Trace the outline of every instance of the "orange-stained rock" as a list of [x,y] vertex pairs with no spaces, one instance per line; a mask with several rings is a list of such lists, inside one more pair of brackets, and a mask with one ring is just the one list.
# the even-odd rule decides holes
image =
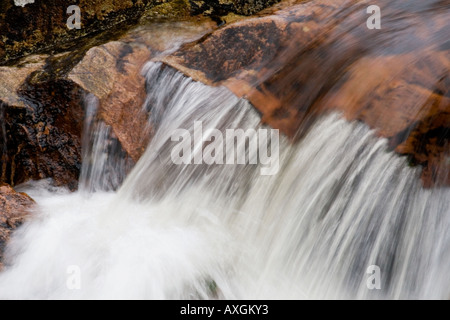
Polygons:
[[221,29],[163,59],[164,62],[198,81],[215,86],[225,85],[238,96],[247,98],[262,114],[264,122],[280,130],[293,139],[300,138],[317,116],[329,111],[340,111],[350,120],[361,120],[377,130],[379,135],[388,138],[392,149],[411,158],[411,163],[424,166],[424,182],[428,187],[436,183],[450,185],[448,177],[450,165],[446,154],[450,153],[450,101],[450,50],[448,38],[450,8],[438,0],[426,1],[412,0],[407,3],[380,0],[378,4],[382,9],[382,30],[369,30],[365,24],[368,18],[366,2],[351,0],[314,0],[285,7],[282,2],[279,6],[280,10],[267,10],[261,17],[244,20]]
[[143,112],[142,107],[146,97],[145,88],[145,78],[140,74],[143,65],[150,57],[150,52],[145,45],[129,44],[116,41],[89,50],[83,60],[71,71],[69,78],[80,85],[84,90],[93,94],[98,97],[100,102],[99,115],[114,131],[122,146],[136,162],[144,151],[142,147],[147,145],[148,134],[145,133],[147,126],[147,115]]
[[205,34],[217,27],[215,23],[208,19],[180,22],[164,22],[145,25],[133,30],[117,41],[113,41],[97,47],[90,49],[80,63],[69,73],[68,78],[78,84],[87,92],[94,94],[99,100],[99,118],[112,128],[114,135],[120,142],[124,150],[136,163],[143,154],[151,136],[151,127],[148,123],[149,116],[143,107],[146,98],[145,79],[142,73],[143,66],[151,58],[162,54],[168,50],[174,50],[183,43],[201,38]]
[[141,73],[144,65],[152,57],[159,55],[168,50],[174,50],[184,43],[197,40],[207,33],[217,28],[217,24],[206,18],[196,18],[189,21],[181,22],[156,22],[136,28],[117,40],[92,48],[85,54],[73,52],[64,53],[53,56],[32,56],[13,67],[0,67],[0,164],[0,182],[5,182],[13,186],[30,180],[52,178],[58,186],[66,186],[73,190],[77,188],[81,165],[81,138],[85,114],[84,101],[86,94],[92,94],[99,98],[98,118],[112,128],[111,140],[127,159],[131,158],[137,161],[143,153],[150,137],[151,129],[148,125],[148,113],[141,111],[146,97],[145,78]]
[[4,249],[6,244],[9,239],[12,232],[23,223],[29,214],[30,208],[34,205],[34,201],[27,195],[23,193],[17,193],[8,185],[0,183],[0,271],[2,267]]

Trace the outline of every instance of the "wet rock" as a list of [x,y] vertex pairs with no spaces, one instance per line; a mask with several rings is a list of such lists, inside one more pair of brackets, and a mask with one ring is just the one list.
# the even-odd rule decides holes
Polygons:
[[17,193],[8,185],[0,183],[0,271],[2,268],[3,256],[5,245],[9,240],[11,233],[23,223],[29,214],[29,211],[34,204],[34,201],[27,195],[23,193]]
[[281,0],[206,0],[189,0],[191,10],[194,15],[199,14],[207,14],[215,16],[221,16],[226,15],[231,12],[242,15],[251,15],[256,13],[274,4],[279,2]]
[[427,186],[445,182],[435,180],[440,176],[446,176],[450,165],[443,154],[449,153],[450,128],[449,77],[450,53],[447,45],[450,9],[437,0],[430,1],[425,4],[420,0],[410,1],[407,5],[385,1],[379,2],[383,9],[382,30],[370,30],[366,27],[367,5],[358,1],[344,0],[333,1],[318,0],[298,3],[285,7],[281,3],[278,11],[269,11],[257,18],[247,19],[227,26],[163,59],[164,62],[198,81],[215,86],[225,85],[238,96],[247,98],[262,114],[264,122],[279,129],[294,140],[302,136],[317,116],[330,111],[342,112],[349,120],[363,121],[378,131],[380,136],[388,138],[392,149],[410,158],[412,164],[424,166],[424,182]]
[[0,129],[1,171],[0,181],[15,185],[31,180],[52,178],[56,185],[68,187],[73,190],[77,188],[79,179],[82,160],[82,133],[85,116],[85,97],[90,94],[98,98],[98,112],[93,123],[100,122],[111,128],[108,141],[118,154],[123,155],[125,163],[129,164],[137,161],[143,153],[151,136],[151,127],[148,123],[149,113],[142,110],[146,97],[145,78],[141,73],[144,65],[150,58],[175,49],[185,42],[196,40],[218,26],[209,19],[202,20],[194,19],[193,22],[183,22],[153,23],[147,26],[142,26],[116,40],[92,48],[85,53],[81,51],[72,51],[56,55],[30,56],[15,67],[0,67],[0,100],[2,125]]
[[[425,3],[415,0],[407,6],[387,3],[383,25],[386,31],[368,30],[365,25],[367,17],[364,4],[353,0],[338,0],[332,3],[322,0],[305,2],[291,0],[282,2],[260,13],[257,18],[241,19],[221,29],[211,22],[171,22],[164,24],[152,22],[152,26],[141,27],[102,45],[53,56],[22,62],[20,66],[0,68],[0,101],[3,124],[0,131],[0,141],[2,153],[1,180],[14,185],[31,179],[54,178],[58,184],[76,187],[81,161],[81,131],[84,114],[84,94],[91,93],[99,99],[99,119],[112,129],[111,139],[118,142],[128,156],[137,161],[144,151],[151,133],[147,113],[142,110],[145,97],[145,79],[140,73],[147,59],[156,58],[198,80],[213,86],[225,85],[239,97],[246,97],[262,114],[264,122],[279,129],[294,140],[300,138],[317,116],[330,111],[340,111],[350,120],[359,120],[378,130],[379,135],[388,138],[392,149],[410,158],[411,164],[423,166],[425,185],[447,182],[449,144],[449,49],[447,45],[448,10],[435,0]],[[210,6],[221,6],[224,12],[237,11],[237,1],[208,2]],[[97,19],[108,20],[110,11],[86,10]],[[166,3],[155,7],[148,16],[152,19],[171,6]],[[11,9],[11,3],[2,4],[0,13]],[[126,11],[132,3],[125,1],[118,6]],[[167,57],[161,53],[167,50],[176,52]]]
[[[49,1],[37,0],[27,4],[16,5],[14,0],[3,0],[0,5],[0,33],[3,37],[0,42],[0,64],[12,59],[20,58],[25,55],[43,50],[55,49],[64,45],[73,45],[73,41],[112,27],[122,22],[132,23],[137,21],[147,9],[168,1],[166,0],[126,0],[122,1],[108,0],[101,1],[81,0],[70,2],[63,0],[55,0]],[[69,29],[66,24],[71,14],[67,14],[67,10],[70,5],[78,5],[81,11],[81,29]]]
[[2,152],[1,163],[1,181],[12,185],[16,185],[31,180],[50,178],[55,180],[56,185],[65,185],[72,189],[76,189],[81,163],[81,134],[84,112],[82,104],[83,98],[83,92],[81,88],[64,79],[49,79],[45,81],[36,81],[34,75],[41,73],[45,61],[40,60],[16,67],[0,67],[0,87],[7,88],[0,93],[0,101],[2,125],[0,132],[0,143]]
[[[121,1],[109,0],[101,1],[79,0],[68,3],[64,0],[58,0],[46,1],[42,0],[30,1],[23,0],[19,3],[15,0],[3,0],[0,5],[0,35],[4,36],[0,40],[0,66],[33,53],[52,53],[75,49],[85,45],[84,40],[108,29],[118,29],[117,33],[123,32],[133,26],[143,17],[149,17],[155,19],[177,18],[181,17],[186,18],[190,15],[196,15],[201,13],[214,16],[227,14],[231,12],[247,15],[255,13],[279,1],[280,0],[241,0],[199,1],[177,0],[125,0]],[[66,23],[74,12],[67,13],[68,9],[72,4],[80,7],[81,19],[81,28],[69,29]]]
[[141,73],[142,67],[150,57],[150,50],[144,45],[136,43],[129,44],[117,41],[108,43],[99,47],[92,48],[85,57],[69,74],[69,79],[81,85],[85,91],[94,94],[99,100],[99,115],[105,123],[113,128],[115,134],[128,154],[136,161],[141,157],[148,142],[147,123],[147,116],[142,108],[146,97],[145,86],[145,80]]
[[18,93],[19,89],[29,76],[34,72],[41,69],[45,66],[45,60],[47,56],[34,56],[25,61],[21,65],[14,67],[0,67],[0,98],[3,103],[20,107],[25,107],[25,105]]
[[173,50],[187,41],[198,39],[216,27],[209,19],[198,21],[186,21],[181,23],[171,22],[154,23],[137,28],[118,40],[90,49],[82,60],[68,73],[68,79],[81,86],[84,90],[96,96],[99,100],[98,115],[99,119],[112,128],[113,133],[127,154],[136,162],[143,154],[151,136],[151,125],[148,120],[150,115],[143,108],[146,97],[145,78],[142,73],[145,63],[155,56],[160,56],[169,50]]

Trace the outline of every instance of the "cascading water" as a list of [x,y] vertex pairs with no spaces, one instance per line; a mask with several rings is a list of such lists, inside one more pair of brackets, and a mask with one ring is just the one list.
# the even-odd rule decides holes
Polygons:
[[[0,298],[82,298],[219,299],[400,298],[449,298],[450,278],[447,271],[450,265],[450,219],[449,188],[426,190],[421,187],[418,170],[407,166],[405,160],[388,151],[387,141],[378,138],[364,124],[348,122],[333,114],[319,120],[301,142],[293,146],[280,136],[280,171],[272,176],[261,176],[261,165],[175,165],[170,156],[176,143],[170,138],[175,129],[185,128],[192,133],[195,121],[202,121],[204,129],[261,129],[260,117],[246,101],[238,99],[224,88],[209,88],[159,64],[149,63],[146,68],[148,84],[148,98],[145,106],[154,128],[154,136],[145,153],[117,192],[106,192],[90,187],[90,197],[84,191],[73,194],[47,192],[37,188],[26,190],[39,202],[39,214],[16,233],[9,247],[6,271],[0,275]],[[381,290],[369,290],[367,268],[376,265],[381,271]],[[80,269],[81,287],[73,291],[67,286],[68,272],[74,266]],[[86,185],[97,186],[109,170],[99,174],[85,174]],[[89,156],[96,161],[108,158],[103,151]],[[204,148],[203,141],[193,147],[192,158]]]
[[98,105],[98,98],[92,95],[88,95],[85,100],[86,110],[86,116],[84,129],[83,154],[83,164],[80,179],[80,190],[90,193],[97,191],[105,191],[116,190],[121,184],[125,176],[132,166],[132,160],[121,150],[119,142],[113,136],[111,128],[102,121],[97,119]]

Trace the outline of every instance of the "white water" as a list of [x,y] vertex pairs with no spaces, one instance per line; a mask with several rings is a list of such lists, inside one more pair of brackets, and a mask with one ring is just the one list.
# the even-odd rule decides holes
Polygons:
[[[331,115],[318,122],[301,142],[293,146],[281,140],[280,171],[276,176],[261,176],[258,165],[180,166],[173,165],[170,158],[172,131],[179,128],[192,129],[194,120],[202,120],[206,128],[259,128],[260,116],[244,101],[240,101],[224,88],[215,89],[196,83],[168,69],[162,71],[159,64],[149,64],[146,70],[150,89],[146,106],[155,127],[155,134],[144,156],[117,192],[48,193],[42,184],[26,190],[38,201],[40,212],[17,233],[9,248],[8,268],[0,277],[0,298],[79,299],[123,298],[134,299],[224,299],[401,298],[448,298],[450,294],[450,228],[450,189],[425,190],[420,186],[419,170],[407,167],[405,160],[387,151],[387,142],[378,138],[363,124],[346,122],[337,115]],[[382,290],[370,291],[366,285],[366,269],[376,264],[381,268]],[[81,269],[81,290],[69,290],[67,268],[76,265]],[[107,170],[89,183],[99,190]]]
[[35,0],[14,0],[14,4],[17,6],[25,7],[27,4],[31,4],[35,2]]

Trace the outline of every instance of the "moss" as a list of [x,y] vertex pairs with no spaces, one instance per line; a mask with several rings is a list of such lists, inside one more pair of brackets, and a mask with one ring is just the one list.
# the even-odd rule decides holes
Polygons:
[[163,19],[182,18],[186,18],[190,17],[190,5],[188,0],[175,0],[158,5],[147,10],[141,18],[147,20],[152,19]]

